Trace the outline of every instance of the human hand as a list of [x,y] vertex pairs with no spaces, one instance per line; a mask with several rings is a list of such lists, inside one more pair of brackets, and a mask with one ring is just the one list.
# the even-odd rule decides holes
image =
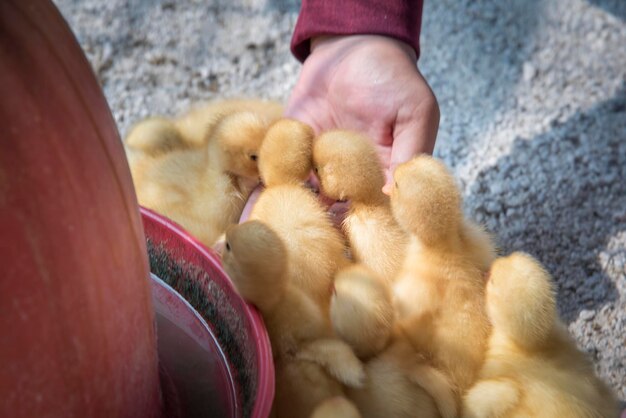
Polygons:
[[332,129],[349,129],[361,132],[369,136],[377,146],[387,178],[387,186],[391,182],[393,170],[397,165],[409,160],[419,153],[432,153],[439,124],[439,109],[435,96],[416,66],[415,52],[407,44],[391,38],[375,35],[352,35],[314,38],[311,43],[311,53],[304,63],[298,80],[293,90],[286,109],[285,115],[302,121],[312,126],[317,133]]
[[[298,80],[287,105],[285,115],[309,124],[318,133],[332,129],[349,129],[359,131],[369,136],[377,146],[387,179],[386,191],[391,182],[394,167],[421,153],[432,154],[439,123],[439,108],[435,97],[416,65],[415,51],[406,44],[391,38],[375,35],[352,35],[314,38],[311,43],[311,53],[304,63]],[[347,206],[340,204],[335,204],[330,211],[336,223],[340,223]],[[257,189],[248,201],[241,220],[247,219],[251,208],[261,191]]]

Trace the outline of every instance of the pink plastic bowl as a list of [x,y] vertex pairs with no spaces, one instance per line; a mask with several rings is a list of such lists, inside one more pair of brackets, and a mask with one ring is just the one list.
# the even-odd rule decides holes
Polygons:
[[[140,208],[147,242],[151,272],[161,280],[153,279],[153,292],[158,321],[160,314],[176,318],[196,341],[205,340],[201,345],[210,358],[208,363],[218,365],[209,367],[208,378],[213,379],[212,386],[219,386],[213,393],[222,398],[220,402],[231,417],[266,418],[269,414],[274,394],[274,370],[270,343],[262,318],[256,309],[241,298],[225,273],[215,252],[205,247],[175,223],[145,208]],[[187,390],[172,382],[172,373],[165,370],[170,389],[164,389],[165,395],[178,399],[165,399],[169,409],[178,409],[179,399],[186,396],[180,392]],[[172,289],[185,299],[188,304],[177,301]],[[209,346],[216,341],[220,349],[212,350]],[[200,327],[209,327],[210,336],[201,337],[208,334]],[[158,326],[158,338],[163,338],[160,324]],[[159,357],[163,350],[160,340]],[[172,414],[186,416],[185,412]],[[184,351],[189,347],[180,345]],[[165,360],[161,359],[161,369]],[[186,364],[183,369],[190,369]],[[193,312],[177,312],[181,310]]]

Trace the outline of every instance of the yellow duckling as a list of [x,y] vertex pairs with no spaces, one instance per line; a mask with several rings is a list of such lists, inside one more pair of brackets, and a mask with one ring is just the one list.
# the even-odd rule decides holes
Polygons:
[[462,393],[476,380],[484,359],[490,326],[484,307],[484,294],[486,269],[494,257],[495,251],[488,236],[462,217],[461,196],[454,179],[443,163],[429,156],[421,155],[398,167],[394,174],[394,183],[391,193],[391,204],[394,215],[399,224],[410,236],[403,267],[393,289],[393,296],[400,330],[414,348],[430,365],[443,373],[449,381],[458,405]]
[[523,253],[514,253],[493,263],[486,293],[487,310],[493,325],[493,332],[490,338],[486,361],[480,373],[480,379],[464,397],[463,416],[469,418],[504,417],[508,418],[527,417],[547,418],[568,417],[577,418],[598,417],[617,417],[619,412],[617,403],[613,395],[603,382],[595,376],[591,363],[577,348],[557,314],[554,287],[550,276],[536,260]]
[[215,127],[225,118],[235,113],[244,112],[251,112],[272,122],[282,117],[283,107],[278,102],[252,99],[224,99],[196,105],[186,112],[176,118],[156,117],[151,117],[141,121],[134,126],[126,137],[125,142],[128,147],[151,154],[165,152],[179,148],[196,148],[205,145]]
[[349,240],[353,257],[356,261],[365,265],[387,282],[392,282],[401,267],[408,237],[398,225],[391,212],[388,196],[381,192],[386,180],[374,145],[368,138],[355,132],[338,130],[327,132],[319,136],[315,143],[313,154],[314,169],[320,181],[321,190],[327,197],[337,200],[350,200],[350,208],[343,222],[343,228]]
[[327,313],[334,275],[339,268],[347,264],[344,241],[339,231],[334,228],[325,210],[314,194],[304,186],[304,182],[308,177],[311,170],[311,156],[314,133],[309,126],[295,120],[283,119],[273,124],[267,133],[260,150],[259,159],[259,168],[262,180],[266,187],[253,208],[250,216],[250,220],[260,220],[272,228],[286,245],[288,261],[288,275],[300,289],[313,298]]
[[400,418],[453,418],[457,416],[457,404],[451,382],[442,372],[430,366],[424,357],[415,352],[408,340],[401,333],[395,330],[384,350],[368,360],[365,364],[365,373],[367,377],[362,388],[355,387],[347,388],[346,392],[348,396],[356,405],[364,418],[385,418],[389,417]]
[[324,400],[343,395],[343,384],[350,386],[361,386],[364,379],[363,367],[348,345],[333,337],[326,316],[317,304],[297,286],[289,275],[287,245],[270,227],[259,221],[247,221],[242,224],[233,226],[227,230],[224,250],[222,257],[224,267],[242,297],[257,306],[262,314],[271,340],[276,372],[276,393],[273,408],[275,418],[290,417],[309,417],[317,406]]
[[[238,112],[224,118],[211,130],[206,145],[190,149],[170,125],[154,120],[136,129],[144,133],[162,132],[155,136],[137,134],[128,138],[126,148],[132,176],[139,203],[168,217],[181,225],[207,246],[211,246],[229,225],[237,222],[250,193],[257,184],[259,175],[257,162],[260,146],[271,121],[252,112]],[[153,143],[143,139],[153,137]]]

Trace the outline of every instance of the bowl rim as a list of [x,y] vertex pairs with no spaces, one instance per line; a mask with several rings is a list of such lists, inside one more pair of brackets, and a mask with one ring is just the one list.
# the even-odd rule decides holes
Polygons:
[[275,391],[275,380],[273,358],[269,337],[262,317],[258,309],[246,301],[240,296],[230,278],[223,268],[219,255],[212,249],[205,246],[176,223],[168,218],[150,209],[140,206],[141,217],[153,221],[170,230],[189,243],[227,280],[223,280],[231,292],[242,301],[243,311],[249,322],[253,333],[252,338],[255,343],[257,357],[258,375],[257,390],[252,411],[251,418],[266,418],[270,413]]

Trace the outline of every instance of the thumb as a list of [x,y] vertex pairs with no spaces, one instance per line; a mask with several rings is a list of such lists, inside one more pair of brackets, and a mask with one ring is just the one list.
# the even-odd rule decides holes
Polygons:
[[393,180],[393,172],[398,165],[410,160],[417,155],[423,153],[432,154],[435,144],[439,122],[439,111],[437,103],[434,99],[431,103],[426,103],[419,107],[415,113],[415,117],[405,120],[398,119],[394,128],[393,137],[393,141],[389,167],[386,173],[387,181],[383,190],[387,195]]

